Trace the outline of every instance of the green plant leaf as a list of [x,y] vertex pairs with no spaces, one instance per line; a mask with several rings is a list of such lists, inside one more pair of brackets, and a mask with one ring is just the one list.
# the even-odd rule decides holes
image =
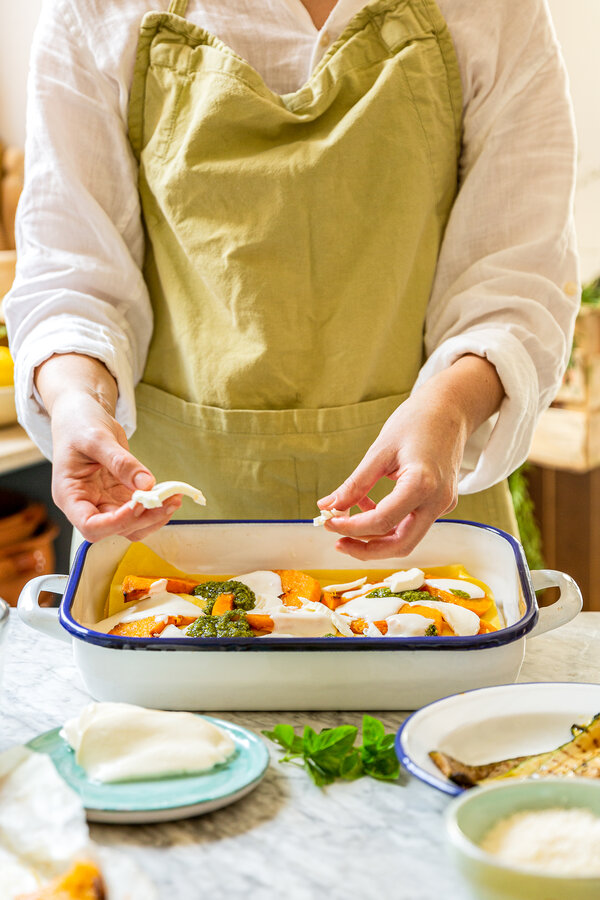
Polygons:
[[270,740],[278,744],[284,749],[294,754],[298,755],[302,755],[303,744],[302,739],[296,735],[293,726],[286,724],[277,724],[272,731],[263,730],[262,733]]
[[362,732],[363,745],[365,748],[370,747],[375,747],[379,746],[380,742],[385,736],[385,729],[381,721],[368,715],[363,715]]

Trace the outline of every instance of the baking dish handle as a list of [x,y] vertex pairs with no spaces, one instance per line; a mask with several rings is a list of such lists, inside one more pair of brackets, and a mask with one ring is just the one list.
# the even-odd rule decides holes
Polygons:
[[551,587],[558,587],[560,591],[559,597],[552,605],[540,608],[538,621],[527,637],[531,638],[557,628],[572,620],[582,609],[582,597],[580,589],[572,577],[562,572],[549,569],[531,570],[532,583],[536,591]]
[[39,596],[42,591],[48,591],[63,595],[68,579],[67,575],[48,574],[36,577],[27,582],[22,590],[17,603],[17,612],[24,623],[37,630],[54,638],[70,643],[71,639],[68,633],[59,622],[58,609],[39,607]]

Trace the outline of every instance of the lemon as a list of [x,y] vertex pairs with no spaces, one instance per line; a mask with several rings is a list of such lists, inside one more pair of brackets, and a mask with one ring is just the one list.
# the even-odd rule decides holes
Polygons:
[[14,385],[14,363],[8,347],[0,346],[0,386],[3,387]]

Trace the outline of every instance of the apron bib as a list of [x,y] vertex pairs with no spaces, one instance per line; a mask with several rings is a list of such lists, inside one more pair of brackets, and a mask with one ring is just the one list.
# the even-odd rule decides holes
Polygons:
[[[207,517],[240,519],[311,518],[316,512],[316,500],[347,478],[392,412],[408,395],[422,364],[424,321],[443,232],[456,194],[462,106],[460,74],[448,29],[433,0],[375,0],[355,16],[300,90],[280,96],[269,89],[256,70],[213,35],[185,20],[186,0],[175,0],[167,13],[148,13],[142,22],[129,110],[130,139],[139,164],[139,187],[146,234],[145,276],[154,310],[154,329],[143,379],[136,391],[139,423],[130,448],[160,480],[181,479],[198,484],[207,496]],[[512,528],[504,485],[466,499],[465,516]],[[372,497],[378,499],[390,488],[379,484]]]

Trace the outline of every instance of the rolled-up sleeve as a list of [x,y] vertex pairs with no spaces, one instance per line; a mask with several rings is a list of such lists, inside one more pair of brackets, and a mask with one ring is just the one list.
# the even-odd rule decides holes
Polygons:
[[[414,389],[467,352],[485,357],[495,366],[506,393],[498,414],[476,431],[467,445],[459,487],[460,494],[482,490],[509,474],[526,458],[539,414],[549,405],[559,386],[568,361],[580,293],[573,220],[573,201],[576,153],[574,124],[565,70],[544,2],[507,5],[502,33],[493,54],[487,41],[481,42],[488,55],[461,62],[464,88],[470,99],[465,107],[459,190],[444,237],[426,322],[425,349],[427,358]],[[482,9],[472,22],[459,23],[458,46],[476,51],[473,29],[481,26]]]
[[34,369],[53,354],[75,352],[97,358],[105,364],[118,383],[117,417],[129,435],[136,427],[134,384],[141,378],[152,329],[152,315],[147,289],[140,270],[143,257],[143,238],[135,161],[128,142],[122,85],[102,69],[67,3],[44,4],[33,45],[28,90],[25,187],[19,204],[17,220],[17,276],[3,307],[15,362],[16,401],[19,420],[47,457],[51,457],[50,421],[33,386]]

